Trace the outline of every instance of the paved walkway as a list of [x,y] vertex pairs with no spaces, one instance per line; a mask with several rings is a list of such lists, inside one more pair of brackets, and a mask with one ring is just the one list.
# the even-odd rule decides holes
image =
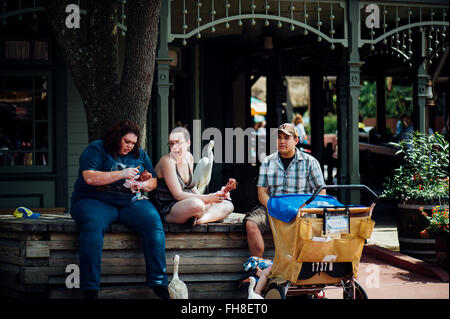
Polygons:
[[395,222],[389,221],[377,221],[373,232],[371,238],[367,240],[367,245],[374,245],[388,249],[394,251],[399,251],[399,245],[396,226]]
[[[369,299],[449,299],[449,283],[411,271],[400,268],[385,263],[385,261],[375,258],[363,254],[358,273],[358,283],[363,287],[367,294]],[[327,299],[342,299],[342,288],[332,288],[325,291]]]
[[[363,287],[370,299],[449,299],[449,284],[448,273],[441,268],[400,253],[396,225],[390,216],[388,211],[378,219],[374,217],[376,221],[375,227],[371,237],[368,241],[361,258],[357,281]],[[333,288],[326,289],[325,293],[328,299],[342,299],[342,288]]]
[[[358,273],[358,282],[365,290],[370,299],[449,299],[449,290],[448,273],[441,268],[426,263],[411,257],[400,254],[396,226],[394,222],[387,220],[382,220],[377,222],[373,233],[363,253]],[[342,298],[342,288],[333,288],[326,291],[326,295],[328,299]]]

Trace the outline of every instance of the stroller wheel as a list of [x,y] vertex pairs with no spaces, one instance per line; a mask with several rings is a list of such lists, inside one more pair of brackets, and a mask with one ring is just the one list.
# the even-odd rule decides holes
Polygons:
[[273,284],[270,284],[267,290],[265,295],[265,299],[286,299],[286,296],[283,287],[275,283],[271,283]]
[[353,287],[351,283],[352,282],[348,282],[345,287],[344,290],[343,295],[344,299],[368,299],[368,297],[364,289],[355,281],[354,280],[355,289],[355,293],[353,296]]

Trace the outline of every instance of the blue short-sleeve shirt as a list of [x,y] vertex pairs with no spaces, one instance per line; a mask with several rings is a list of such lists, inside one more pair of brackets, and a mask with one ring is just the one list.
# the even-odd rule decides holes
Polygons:
[[79,161],[79,174],[74,186],[74,191],[72,195],[72,204],[76,201],[83,198],[92,198],[101,200],[114,205],[129,205],[134,195],[128,188],[123,187],[125,180],[123,179],[107,185],[101,186],[93,186],[86,183],[82,175],[82,171],[86,170],[90,170],[107,172],[120,170],[131,167],[139,167],[141,174],[145,169],[155,177],[156,175],[152,163],[146,152],[141,148],[137,159],[131,153],[124,156],[118,155],[116,159],[110,154],[105,151],[104,147],[103,140],[95,140],[88,145],[81,155]]

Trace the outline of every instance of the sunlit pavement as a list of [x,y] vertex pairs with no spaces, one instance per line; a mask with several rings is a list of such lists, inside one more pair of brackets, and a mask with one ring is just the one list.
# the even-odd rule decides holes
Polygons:
[[[371,237],[367,242],[367,247],[364,251],[361,260],[358,272],[357,282],[363,287],[367,294],[369,299],[449,299],[449,290],[448,273],[441,268],[426,263],[399,253],[397,231],[395,225],[391,222],[386,221],[377,224]],[[327,299],[342,299],[343,292],[342,288],[330,288],[325,291]]]
[[388,249],[394,251],[399,251],[399,245],[396,226],[394,222],[386,221],[382,221],[380,222],[376,222],[374,230],[371,237],[367,241],[367,245],[374,245]]
[[[369,299],[449,299],[449,283],[413,272],[386,264],[384,261],[367,256],[363,254],[359,268],[357,282],[363,287],[367,294]],[[342,299],[343,292],[342,288],[333,287],[325,291],[327,299]]]

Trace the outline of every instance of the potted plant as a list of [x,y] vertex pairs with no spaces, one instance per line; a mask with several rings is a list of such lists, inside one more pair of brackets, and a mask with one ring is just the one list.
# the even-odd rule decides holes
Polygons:
[[432,208],[431,214],[429,214],[422,209],[421,210],[422,215],[426,218],[429,224],[421,233],[423,238],[435,238],[435,243],[436,255],[437,263],[445,269],[448,269],[448,261],[449,227],[449,209],[447,206],[446,208],[438,205]]
[[429,222],[421,213],[421,208],[426,212],[431,212],[432,208],[437,205],[448,207],[449,177],[448,169],[449,161],[449,144],[441,134],[426,135],[415,131],[402,141],[390,144],[398,149],[395,155],[402,156],[402,161],[399,167],[394,170],[392,176],[387,177],[380,197],[393,199],[397,200],[397,223],[400,251],[409,255],[423,259],[430,258],[430,252],[422,254],[425,250],[434,251],[434,239],[423,239],[419,232],[428,227]]

